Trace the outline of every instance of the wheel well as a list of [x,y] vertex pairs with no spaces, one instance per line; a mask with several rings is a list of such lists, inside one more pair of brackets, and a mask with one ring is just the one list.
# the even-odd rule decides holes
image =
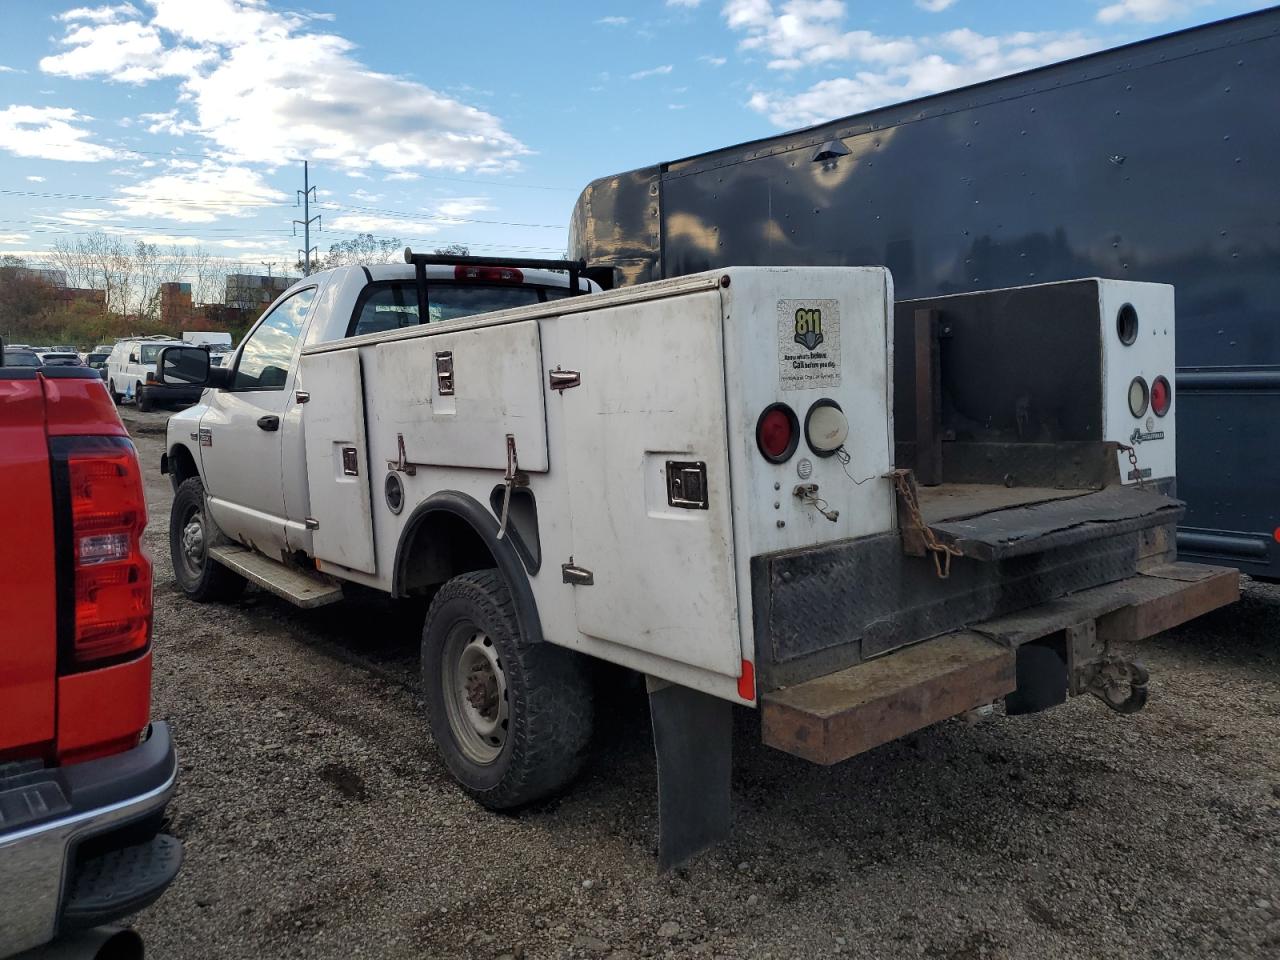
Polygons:
[[190,450],[181,444],[176,444],[170,451],[168,462],[168,473],[175,491],[181,483],[190,478],[199,475],[198,467]]
[[460,574],[485,569],[496,568],[510,592],[524,642],[541,642],[543,638],[537,607],[529,581],[529,572],[509,538],[498,539],[498,521],[492,512],[473,497],[458,491],[445,490],[437,492],[418,505],[408,519],[397,548],[392,575],[392,595],[398,597],[427,594],[432,588]]
[[435,511],[422,517],[407,534],[407,541],[401,548],[403,574],[399,585],[401,595],[420,595],[459,574],[497,567],[497,561],[481,534],[466,520],[455,514],[444,511]]

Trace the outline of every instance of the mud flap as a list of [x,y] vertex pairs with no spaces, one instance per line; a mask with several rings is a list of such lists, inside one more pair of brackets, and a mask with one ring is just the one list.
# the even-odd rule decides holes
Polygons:
[[679,866],[703,850],[726,838],[731,824],[731,791],[732,705],[725,700],[649,677],[647,683],[657,765],[659,813],[659,868],[662,872]]
[[1005,698],[1007,716],[1013,716],[1039,712],[1066,702],[1068,695],[1068,678],[1067,664],[1052,646],[1032,642],[1018,647],[1016,654],[1016,690]]

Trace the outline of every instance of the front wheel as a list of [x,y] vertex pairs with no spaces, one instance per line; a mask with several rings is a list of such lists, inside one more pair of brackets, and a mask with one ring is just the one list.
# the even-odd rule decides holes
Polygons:
[[463,574],[447,582],[434,597],[427,614],[422,643],[423,692],[431,728],[438,749],[451,773],[469,793],[490,809],[509,809],[560,791],[576,776],[585,758],[592,728],[591,686],[582,656],[548,643],[528,643],[521,637],[511,594],[496,569]]
[[122,400],[122,394],[117,391],[114,381],[112,380],[108,382],[109,392],[111,398],[116,405],[120,404]]
[[246,580],[209,557],[208,550],[212,546],[229,542],[208,515],[202,482],[198,476],[188,478],[177,487],[171,509],[169,538],[172,564],[177,583],[188,597],[199,602],[235,600],[245,588]]

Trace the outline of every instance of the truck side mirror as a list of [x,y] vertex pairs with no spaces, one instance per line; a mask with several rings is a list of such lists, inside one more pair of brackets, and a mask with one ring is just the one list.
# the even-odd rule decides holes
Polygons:
[[201,347],[183,346],[165,347],[160,353],[157,368],[157,378],[162,385],[207,385],[210,378],[209,352]]
[[139,358],[137,353],[130,353],[128,362],[134,364],[139,363]]

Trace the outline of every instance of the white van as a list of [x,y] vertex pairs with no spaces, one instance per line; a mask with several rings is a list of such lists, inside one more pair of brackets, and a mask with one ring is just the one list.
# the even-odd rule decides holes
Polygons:
[[179,341],[167,335],[117,340],[106,362],[106,381],[113,400],[117,403],[127,399],[137,403],[140,410],[149,410],[155,401],[161,399],[155,383],[156,364],[162,349]]

